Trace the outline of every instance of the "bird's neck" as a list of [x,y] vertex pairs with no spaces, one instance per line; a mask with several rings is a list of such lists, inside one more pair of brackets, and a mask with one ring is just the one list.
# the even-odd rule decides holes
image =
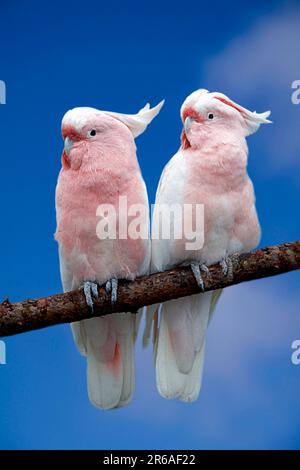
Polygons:
[[98,172],[107,171],[113,173],[125,173],[129,171],[133,171],[138,168],[138,164],[136,156],[136,149],[134,143],[121,141],[116,140],[114,143],[105,141],[93,144],[95,145],[89,147],[88,151],[83,154],[80,168],[80,172]]
[[247,157],[248,151],[245,139],[242,143],[237,141],[229,142],[210,143],[207,145],[197,149],[188,149],[183,152],[188,163],[189,173],[191,178],[195,184],[218,190],[225,193],[230,187],[230,190],[239,190],[245,183],[248,178],[247,171]]

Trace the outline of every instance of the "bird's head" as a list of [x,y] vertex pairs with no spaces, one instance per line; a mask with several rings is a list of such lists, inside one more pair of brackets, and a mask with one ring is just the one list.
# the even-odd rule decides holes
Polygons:
[[209,141],[214,142],[222,141],[225,137],[232,136],[238,138],[243,138],[255,132],[261,124],[270,123],[268,119],[270,112],[260,113],[252,112],[234,102],[225,95],[221,93],[213,92],[209,93],[206,89],[201,89],[194,92],[186,98],[181,108],[181,116],[183,124],[183,129],[181,139],[183,150],[192,147],[198,148]]
[[135,115],[131,115],[98,110],[98,109],[86,107],[80,107],[69,110],[62,119],[62,136],[64,140],[64,150],[62,156],[62,164],[65,169],[69,168],[78,169],[81,165],[83,158],[91,159],[103,154],[106,149],[119,147],[124,150],[127,146],[134,147],[134,138],[143,133],[152,120],[159,112],[164,102],[162,101],[155,107],[151,109],[149,103]]

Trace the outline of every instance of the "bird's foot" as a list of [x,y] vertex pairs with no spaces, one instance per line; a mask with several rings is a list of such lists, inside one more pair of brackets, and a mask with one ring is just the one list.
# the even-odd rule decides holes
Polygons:
[[97,299],[98,297],[98,287],[96,283],[91,281],[85,281],[83,286],[86,302],[90,309],[92,314],[94,312],[94,308],[93,297]]
[[107,294],[110,294],[111,298],[111,302],[112,304],[116,303],[117,299],[118,280],[119,279],[113,278],[106,282],[106,287],[105,287]]
[[205,273],[206,277],[209,277],[210,273],[209,272],[209,268],[204,264],[203,263],[201,264],[194,262],[192,262],[190,266],[193,273],[195,279],[200,289],[203,291],[205,290],[205,287],[201,272],[202,271]]
[[227,277],[227,278],[231,280],[233,277],[233,269],[237,259],[238,255],[239,254],[232,254],[234,255],[224,257],[221,261],[220,264],[222,268],[223,275]]

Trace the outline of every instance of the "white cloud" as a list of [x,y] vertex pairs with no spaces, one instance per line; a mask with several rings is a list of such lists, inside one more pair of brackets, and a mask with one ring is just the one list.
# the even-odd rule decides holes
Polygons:
[[227,93],[234,99],[247,107],[256,106],[258,111],[272,110],[273,128],[264,133],[263,143],[264,149],[277,169],[300,165],[299,144],[300,106],[293,105],[291,101],[292,90],[291,85],[293,81],[300,78],[299,46],[300,42],[300,8],[278,10],[272,14],[261,18],[247,31],[227,44],[223,50],[204,65],[203,76],[205,85]]

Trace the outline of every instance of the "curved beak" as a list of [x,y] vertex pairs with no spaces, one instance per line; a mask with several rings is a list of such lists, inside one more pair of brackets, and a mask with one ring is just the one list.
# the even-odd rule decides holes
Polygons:
[[67,155],[68,157],[70,152],[70,151],[74,143],[74,141],[68,137],[66,137],[64,141],[64,149]]
[[191,121],[191,118],[189,117],[188,116],[185,120],[184,125],[185,133],[188,134],[189,129]]

